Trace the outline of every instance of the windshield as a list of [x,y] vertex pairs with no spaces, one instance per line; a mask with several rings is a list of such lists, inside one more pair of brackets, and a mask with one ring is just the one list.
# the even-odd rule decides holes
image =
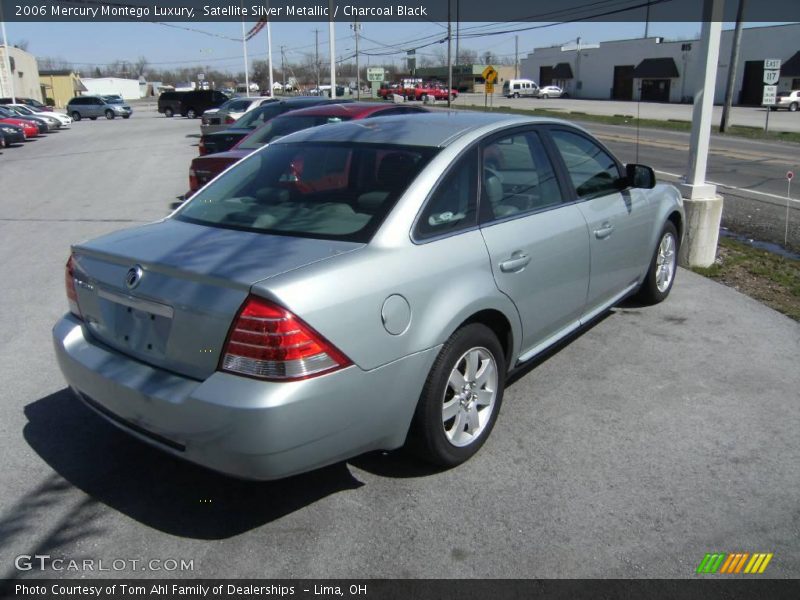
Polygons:
[[335,123],[350,120],[350,117],[335,117],[322,115],[316,116],[298,116],[286,115],[272,120],[240,142],[235,148],[250,150],[256,149],[280,137],[305,129],[329,123]]
[[11,107],[11,110],[15,111],[20,114],[29,115],[35,114],[34,113],[34,112],[26,107],[20,106],[16,106]]
[[348,143],[299,143],[295,144],[275,144],[253,154],[204,188],[179,210],[174,218],[200,224],[282,235],[367,242],[401,195],[436,152],[436,148]]

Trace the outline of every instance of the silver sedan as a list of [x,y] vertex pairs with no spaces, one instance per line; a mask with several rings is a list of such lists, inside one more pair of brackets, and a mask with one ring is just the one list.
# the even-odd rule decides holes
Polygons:
[[117,232],[74,246],[66,268],[67,313],[53,328],[58,363],[71,388],[85,403],[121,429],[165,451],[219,471],[249,479],[277,479],[378,449],[409,447],[434,463],[451,467],[468,459],[485,443],[496,422],[508,374],[633,293],[649,304],[665,300],[673,284],[684,216],[679,192],[669,185],[656,184],[651,168],[621,163],[586,131],[563,121],[495,114],[443,112],[326,125],[290,135],[260,150],[218,176],[165,220]]

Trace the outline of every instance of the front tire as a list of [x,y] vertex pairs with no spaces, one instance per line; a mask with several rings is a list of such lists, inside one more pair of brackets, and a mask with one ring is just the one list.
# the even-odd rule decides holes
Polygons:
[[191,119],[195,119],[197,116],[195,109],[191,108],[189,108],[186,113],[187,118]]
[[167,107],[166,109],[165,107],[164,113],[165,117],[166,117],[170,118],[174,116],[174,112],[171,108]]
[[671,221],[667,221],[664,226],[644,281],[638,293],[639,300],[646,304],[657,304],[666,299],[672,289],[677,269],[677,259],[679,247],[679,240],[676,227]]
[[444,467],[453,467],[471,458],[483,445],[494,427],[502,402],[505,382],[506,368],[504,352],[494,333],[482,323],[472,323],[456,331],[443,346],[427,378],[414,416],[408,441],[409,448],[425,460]]
[[105,117],[109,120],[111,120],[115,118],[115,116],[112,110],[106,110],[105,113]]

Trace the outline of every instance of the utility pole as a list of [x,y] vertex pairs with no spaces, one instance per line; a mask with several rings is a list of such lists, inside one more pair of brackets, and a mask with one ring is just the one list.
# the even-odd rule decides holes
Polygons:
[[448,108],[452,107],[451,106],[452,75],[452,57],[451,53],[452,39],[451,5],[451,0],[447,0],[448,4],[448,13],[447,48],[448,77],[447,102]]
[[742,33],[742,19],[746,0],[739,0],[735,29],[732,42],[725,96],[719,130],[723,133],[727,130],[729,122],[734,90],[736,82],[736,73],[738,66],[740,45]]
[[330,58],[331,98],[336,98],[336,77],[335,68],[336,64],[335,57],[335,24],[333,18],[334,11],[333,6],[333,0],[329,0],[329,13],[330,17],[329,26],[329,33],[330,43],[329,41]]
[[361,88],[360,70],[359,59],[359,31],[361,26],[355,17],[354,22],[351,26],[353,28],[355,35],[355,57],[356,61],[357,81],[357,100],[360,100]]
[[455,64],[458,65],[459,61],[460,31],[460,0],[456,0],[456,39]]
[[515,79],[519,78],[519,68],[518,47],[518,35],[515,35]]
[[650,6],[650,1],[648,0],[646,7],[646,14],[645,25],[644,36],[645,40],[648,36],[649,32],[649,28]]
[[577,37],[577,42],[576,65],[576,76],[575,95],[576,99],[578,96],[578,92],[581,88],[580,77],[581,48],[581,37]]

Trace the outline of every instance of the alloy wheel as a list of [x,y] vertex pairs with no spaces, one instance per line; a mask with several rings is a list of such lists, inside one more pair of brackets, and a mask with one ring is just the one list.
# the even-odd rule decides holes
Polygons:
[[479,438],[489,422],[495,407],[498,385],[498,369],[493,356],[486,348],[476,347],[470,349],[459,358],[451,372],[445,389],[442,406],[442,424],[446,437],[451,444],[458,447],[468,446]]

